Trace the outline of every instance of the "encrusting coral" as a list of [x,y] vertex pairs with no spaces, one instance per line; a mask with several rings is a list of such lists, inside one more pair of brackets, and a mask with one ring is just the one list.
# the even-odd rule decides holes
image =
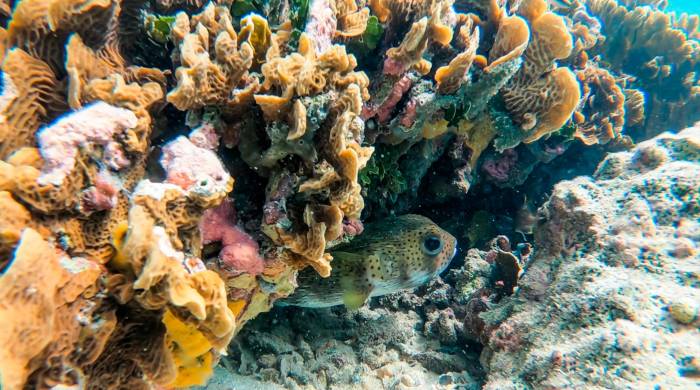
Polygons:
[[[668,17],[660,4],[645,8],[615,0],[523,1],[381,0],[205,1],[197,0],[23,0],[12,3],[0,2],[2,74],[0,108],[0,314],[10,320],[1,323],[0,373],[5,387],[174,388],[204,384],[242,326],[295,290],[297,271],[309,267],[325,278],[333,271],[332,248],[362,233],[364,222],[422,207],[419,201],[445,206],[474,188],[513,187],[523,183],[538,164],[561,156],[572,143],[620,146],[632,130],[645,133],[667,117],[684,124],[697,116],[698,24],[696,17]],[[449,329],[449,313],[435,314],[429,327]],[[688,323],[688,306],[674,304],[671,314]]]

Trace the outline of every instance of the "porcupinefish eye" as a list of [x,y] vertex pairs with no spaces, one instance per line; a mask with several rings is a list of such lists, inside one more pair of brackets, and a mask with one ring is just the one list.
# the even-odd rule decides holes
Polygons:
[[443,247],[443,243],[440,237],[435,235],[431,234],[424,237],[421,246],[422,251],[427,255],[434,256],[440,253]]

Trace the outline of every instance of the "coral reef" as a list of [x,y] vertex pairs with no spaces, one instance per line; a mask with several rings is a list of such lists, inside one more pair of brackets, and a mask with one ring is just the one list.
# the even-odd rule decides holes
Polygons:
[[[426,388],[497,388],[595,386],[610,388],[658,385],[683,388],[693,385],[697,375],[697,345],[687,342],[698,338],[697,271],[698,236],[697,179],[700,152],[697,127],[674,134],[666,133],[629,151],[611,154],[601,163],[594,177],[582,177],[557,184],[549,201],[539,210],[541,222],[535,228],[535,250],[529,245],[513,245],[502,235],[486,243],[486,250],[471,249],[464,255],[464,263],[422,288],[375,299],[355,313],[340,308],[320,309],[277,308],[249,324],[230,348],[224,367],[213,383],[241,384],[258,388]],[[629,218],[638,222],[631,228]]]
[[[205,384],[219,363],[239,362],[238,372],[298,387],[363,384],[372,387],[477,386],[483,375],[474,368],[479,344],[487,345],[482,359],[498,366],[499,350],[524,351],[522,331],[483,311],[515,303],[531,286],[516,281],[528,257],[534,210],[550,190],[546,184],[577,171],[556,164],[577,161],[588,168],[607,151],[624,149],[667,128],[680,129],[699,119],[698,17],[666,14],[664,2],[621,0],[428,0],[23,0],[0,2],[0,43],[2,82],[0,101],[0,296],[1,333],[0,376],[6,388],[178,388]],[[458,255],[456,268],[427,288],[388,297],[356,313],[274,310],[287,329],[266,329],[262,318],[248,331],[243,326],[293,293],[301,282],[332,283],[337,250],[366,242],[363,233],[380,239],[373,222],[405,214],[420,214],[447,226],[445,235],[459,240],[432,268],[429,277],[446,266],[454,248]],[[602,168],[598,176],[632,177],[634,171],[691,151],[670,148],[670,144],[692,145],[687,131],[639,148],[627,172],[616,176]],[[668,303],[668,315],[687,328],[697,322],[692,299]],[[661,263],[669,256],[695,256],[695,237],[678,235],[670,252],[654,252]],[[315,318],[321,318],[302,345],[289,334]],[[341,336],[361,340],[354,346],[330,333],[345,325],[354,327]],[[532,273],[552,246],[542,240]],[[264,345],[264,335],[277,332],[275,341]],[[670,225],[663,219],[654,226],[662,232]],[[555,209],[557,191],[545,210]],[[605,221],[621,214],[609,209]],[[387,239],[375,245],[397,247]],[[692,192],[673,191],[680,199]]]
[[479,346],[471,341],[470,327],[464,324],[475,301],[488,298],[495,302],[513,293],[522,262],[527,260],[530,247],[524,247],[516,253],[510,252],[508,238],[500,237],[492,241],[488,251],[471,250],[463,266],[449,272],[443,279],[439,277],[414,292],[407,291],[376,298],[357,311],[347,311],[341,308],[329,308],[312,310],[288,307],[275,309],[270,313],[251,322],[229,348],[229,356],[222,361],[227,371],[219,373],[211,384],[245,385],[255,388],[284,388],[301,389],[324,388],[426,388],[447,389],[457,387],[471,389],[479,388],[485,375],[478,364]]
[[[100,267],[93,262],[79,257],[71,258],[44,240],[38,232],[27,227],[22,233],[10,269],[0,277],[0,298],[2,302],[0,310],[3,320],[3,347],[0,353],[3,385],[9,388],[20,388],[26,383],[34,383],[39,387],[50,385],[53,381],[75,384],[82,382],[81,374],[73,369],[72,365],[83,366],[92,362],[100,355],[110,334],[116,325],[116,319],[113,311],[100,312],[94,300],[97,291],[97,280],[101,273]],[[74,320],[74,316],[80,316],[84,322]]]

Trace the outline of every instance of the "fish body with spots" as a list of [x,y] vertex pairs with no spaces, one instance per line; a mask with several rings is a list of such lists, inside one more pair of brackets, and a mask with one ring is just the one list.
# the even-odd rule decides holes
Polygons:
[[340,245],[331,252],[333,258],[331,276],[322,279],[312,268],[307,268],[299,272],[297,279],[298,286],[294,293],[281,304],[313,308],[327,307],[345,304],[350,310],[362,306],[369,298],[415,288],[427,282],[445,270],[456,253],[457,244],[456,239],[427,218],[422,216],[409,214],[390,218],[367,225],[363,233],[348,244]]

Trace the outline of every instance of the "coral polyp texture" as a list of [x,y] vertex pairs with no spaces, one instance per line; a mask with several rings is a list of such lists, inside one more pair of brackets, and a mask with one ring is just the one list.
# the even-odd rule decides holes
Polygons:
[[[333,257],[361,259],[364,224],[403,220],[402,214],[421,214],[451,226],[439,237],[457,237],[457,245],[424,241],[413,253],[446,252],[419,278],[417,269],[397,270],[386,258],[386,291],[422,284],[446,267],[453,255],[497,235],[496,201],[536,181],[552,160],[578,159],[593,167],[604,151],[626,149],[669,128],[679,130],[700,119],[700,48],[697,15],[668,15],[665,2],[598,0],[369,0],[0,0],[0,273],[0,388],[180,388],[205,384],[237,342],[236,359],[260,342],[241,329],[306,283],[347,285]],[[486,251],[470,250],[461,269],[450,271],[452,286],[435,282],[424,295],[444,287],[457,304],[450,313],[447,298],[417,314],[416,306],[383,297],[394,310],[372,309],[349,322],[360,326],[371,319],[425,327],[424,336],[437,337],[454,348],[464,341],[485,344],[490,366],[511,370],[499,354],[503,348],[530,352],[507,337],[522,330],[503,328],[495,339],[487,334],[495,325],[476,317],[488,306],[508,304],[527,254],[502,237]],[[475,357],[407,346],[423,338],[404,330],[384,335],[397,339],[393,358],[375,358],[371,333],[347,333],[364,340],[360,350],[333,344],[377,378],[365,380],[366,386],[393,386],[391,376],[416,368],[420,380],[400,379],[403,387],[467,384],[488,377],[481,369],[468,370]],[[629,161],[610,157],[597,176],[610,183],[676,165],[692,154],[698,137],[690,129],[677,136],[666,135],[636,150]],[[669,250],[654,252],[661,263],[633,261],[623,229],[609,231],[623,251],[615,255],[633,272],[643,266],[670,272],[663,253],[696,257],[692,223],[686,221]],[[311,349],[299,346],[303,360],[318,365],[305,384],[346,383],[355,375],[347,370],[325,379],[318,373],[335,359],[329,351],[310,358]],[[689,300],[667,303],[676,328],[687,333],[698,316],[689,294]],[[530,209],[541,203],[546,189],[525,200],[515,220],[519,234],[530,235],[535,219]],[[623,328],[657,326],[659,319],[645,310]],[[655,229],[664,235],[675,214],[637,214],[656,220]],[[546,209],[554,215],[568,206],[558,186]],[[484,332],[462,331],[455,318],[475,314],[467,321]],[[243,372],[272,373],[273,357]],[[398,246],[374,239],[372,251],[383,254]],[[534,268],[553,250],[543,240]],[[282,359],[286,374],[301,366],[295,354],[293,363]],[[609,209],[604,217],[611,223],[625,211]],[[431,303],[426,297],[406,293],[405,299]],[[472,294],[471,286],[485,294],[483,300]],[[678,342],[670,331],[666,346]],[[398,350],[411,356],[400,363]],[[464,216],[469,227],[453,223]],[[679,188],[678,197],[695,195]],[[452,374],[440,377],[437,366]],[[662,244],[649,238],[650,249]]]

